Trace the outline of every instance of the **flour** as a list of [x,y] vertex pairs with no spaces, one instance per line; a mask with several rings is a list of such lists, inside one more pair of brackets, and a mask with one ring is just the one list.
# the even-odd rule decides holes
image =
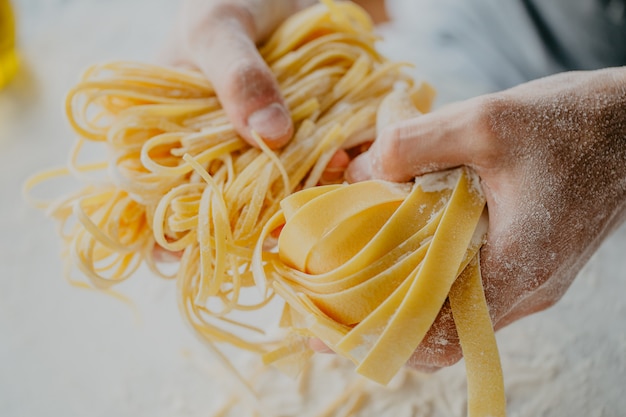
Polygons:
[[[347,359],[332,355],[316,355],[299,378],[294,380],[271,368],[258,373],[259,365],[253,358],[244,362],[251,375],[255,374],[252,385],[270,414],[277,417],[318,417],[323,410],[335,409],[328,416],[341,416],[357,398],[360,403],[353,415],[357,417],[405,416],[410,417],[462,417],[466,415],[467,399],[464,366],[463,362],[434,374],[424,374],[407,369],[403,370],[385,387],[364,379],[354,372],[354,367]],[[536,392],[539,385],[546,391],[562,366],[558,352],[548,345],[539,352],[529,352],[520,347],[503,355],[503,364],[511,376],[506,383],[509,397],[517,399],[512,404],[524,403],[520,411],[510,415],[517,417],[535,417],[545,408],[545,395]],[[225,416],[248,415],[252,409],[250,404],[240,402]],[[346,400],[333,407],[328,407],[339,398]],[[540,401],[533,401],[533,397],[541,397]],[[232,397],[225,395],[225,402]]]
[[437,192],[449,189],[453,189],[458,181],[460,173],[457,169],[450,171],[446,171],[430,173],[416,178],[416,183],[426,192]]

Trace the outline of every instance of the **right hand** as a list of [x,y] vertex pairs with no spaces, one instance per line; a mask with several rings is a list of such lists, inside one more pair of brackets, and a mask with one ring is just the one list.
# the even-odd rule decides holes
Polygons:
[[277,81],[258,51],[256,44],[266,39],[284,19],[314,1],[308,0],[184,0],[171,38],[162,55],[165,61],[173,65],[199,69],[211,82],[226,113],[241,137],[254,146],[255,142],[251,135],[252,130],[256,131],[270,148],[276,149],[286,144],[293,134],[293,124],[286,104],[279,90]]

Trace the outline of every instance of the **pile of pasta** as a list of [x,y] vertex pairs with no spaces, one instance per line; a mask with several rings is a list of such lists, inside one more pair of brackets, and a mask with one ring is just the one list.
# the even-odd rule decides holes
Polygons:
[[[478,253],[486,232],[485,202],[474,174],[466,168],[424,176],[409,184],[394,184],[382,181],[321,185],[324,170],[337,150],[352,148],[371,138],[387,122],[428,111],[434,93],[427,84],[414,82],[403,70],[405,64],[388,61],[375,50],[372,24],[365,12],[352,3],[326,1],[288,18],[259,50],[277,79],[293,118],[295,133],[288,146],[272,152],[257,135],[257,146],[251,146],[240,138],[221,107],[211,84],[198,72],[125,62],[92,66],[69,93],[66,108],[69,121],[79,138],[71,154],[69,167],[35,176],[27,184],[28,189],[49,178],[71,173],[81,178],[93,171],[106,171],[106,180],[91,182],[75,193],[42,206],[60,223],[69,263],[78,268],[95,288],[106,289],[131,277],[140,265],[145,264],[158,276],[176,279],[181,313],[210,349],[227,361],[217,346],[224,343],[261,355],[264,361],[295,373],[312,352],[307,342],[313,336],[356,364],[356,371],[384,385],[400,370],[423,339],[445,301],[449,298],[468,369],[469,409],[470,416],[504,416],[505,402],[497,348],[481,284]],[[100,163],[80,164],[80,152],[86,142],[102,143],[107,157]],[[154,254],[157,247],[179,255],[177,272],[171,276],[162,272]],[[259,313],[279,305],[275,318],[284,332],[265,335],[270,323],[259,323]]]

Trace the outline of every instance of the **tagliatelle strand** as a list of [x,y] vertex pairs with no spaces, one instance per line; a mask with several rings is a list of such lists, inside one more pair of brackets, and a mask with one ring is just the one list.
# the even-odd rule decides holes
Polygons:
[[450,292],[449,299],[466,364],[468,384],[468,417],[493,415],[494,416],[506,416],[506,398],[496,339],[494,334],[481,280],[479,260],[476,255],[455,283]]
[[[396,241],[401,250],[390,249],[384,224],[373,238],[370,231],[356,230],[352,235],[333,241],[323,239],[349,219],[343,214],[348,210],[355,210],[358,217],[369,218],[369,207],[379,207],[376,189],[385,183],[370,181],[314,193],[308,190],[284,200],[288,213],[279,244],[280,262],[273,262],[277,291],[287,302],[293,315],[301,316],[292,325],[321,340],[338,353],[354,360],[357,372],[385,385],[404,365],[423,339],[449,294],[467,366],[470,416],[506,416],[506,402],[499,359],[491,322],[480,282],[477,255],[487,229],[487,220],[483,212],[485,201],[471,172],[464,167],[454,171],[425,175],[404,198],[405,204],[417,195],[432,194],[441,199],[424,199],[422,211],[433,213],[443,203],[444,210],[425,218],[418,224],[404,223],[409,229],[407,239]],[[318,275],[309,273],[304,280],[298,273],[314,246],[306,242],[307,238],[326,242],[335,252],[349,251],[356,241],[362,250],[345,258],[364,262],[354,267],[372,274],[363,280],[351,281],[343,290],[326,292],[315,280],[323,276],[323,282],[345,280],[339,264]],[[363,194],[370,195],[369,206],[353,206],[354,198],[350,191],[356,190],[356,185],[360,186]],[[416,216],[413,212],[398,210],[388,215],[387,224]],[[382,260],[387,256],[397,257],[385,263],[392,272],[388,273],[384,267],[372,268],[378,256]],[[306,223],[313,211],[326,223]],[[427,229],[430,233],[421,235],[419,249],[408,244]],[[359,256],[365,250],[377,253],[372,257]],[[328,266],[306,266],[324,271]],[[452,193],[441,193],[445,188],[451,188]],[[418,231],[412,237],[410,229]],[[315,229],[309,236],[307,229]],[[300,354],[287,351],[282,354]],[[390,287],[383,291],[381,285]]]

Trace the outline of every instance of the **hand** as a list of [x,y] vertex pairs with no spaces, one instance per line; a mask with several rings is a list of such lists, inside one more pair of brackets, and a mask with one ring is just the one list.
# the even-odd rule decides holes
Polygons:
[[278,148],[286,144],[293,134],[293,124],[284,100],[279,91],[277,81],[257,50],[256,43],[266,39],[280,22],[299,9],[313,2],[313,0],[185,0],[183,4],[173,35],[162,57],[172,65],[192,67],[201,70],[211,82],[223,107],[238,133],[251,144],[255,145],[250,130],[255,130],[271,148]]
[[[428,172],[466,165],[474,169],[480,176],[489,211],[489,230],[486,243],[481,251],[481,268],[486,297],[495,329],[553,305],[561,298],[582,267],[607,235],[626,219],[626,68],[617,68],[597,71],[566,73],[527,83],[503,92],[474,98],[398,124],[384,130],[368,152],[355,159],[348,168],[347,176],[353,181],[377,178],[395,181],[405,181]],[[453,364],[460,359],[461,353],[450,309],[447,304],[408,364],[423,370],[432,370]]]

